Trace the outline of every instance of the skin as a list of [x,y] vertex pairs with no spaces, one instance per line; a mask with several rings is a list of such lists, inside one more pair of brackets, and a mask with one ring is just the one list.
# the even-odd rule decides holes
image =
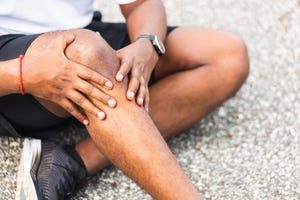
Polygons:
[[[164,139],[168,139],[194,124],[235,94],[245,80],[249,72],[247,52],[245,47],[239,38],[228,33],[204,29],[194,28],[178,28],[169,35],[166,41],[166,47],[172,46],[174,51],[170,50],[158,63],[156,67],[155,76],[158,80],[149,88],[151,99],[149,106],[149,114],[162,135]],[[87,138],[76,146],[78,151],[82,155],[91,175],[95,173],[109,165],[110,163],[100,152],[96,151],[96,147],[90,138]],[[189,60],[189,64],[186,63],[185,59],[193,56],[188,48],[178,55],[178,51],[174,50],[184,44],[195,44],[195,40],[200,45],[196,45],[195,51],[200,53],[201,56],[194,56],[194,59]],[[190,40],[185,39],[188,33]],[[208,43],[205,41],[216,41],[213,43]],[[182,65],[177,64],[182,62]]]
[[[130,81],[126,95],[129,100],[133,100],[136,96],[136,103],[141,106],[144,105],[148,111],[149,109],[149,96],[148,83],[152,72],[158,60],[158,56],[151,45],[148,39],[141,39],[117,51],[117,55],[121,61],[121,65],[116,77],[116,81],[122,81],[122,77],[125,77],[130,71]],[[135,41],[138,36],[142,34],[150,34],[157,35],[164,42],[166,35],[166,14],[162,2],[158,0],[138,1],[120,6],[122,12],[127,22],[127,27],[129,35],[131,41]],[[151,10],[155,10],[155,17],[151,11]]]
[[[87,112],[93,113],[101,119],[105,118],[105,114],[97,107],[90,102],[83,94],[94,97],[111,107],[115,107],[116,103],[114,99],[106,94],[101,90],[92,84],[96,84],[104,90],[109,90],[113,88],[111,81],[87,67],[68,60],[64,53],[64,49],[76,38],[73,34],[65,38],[57,36],[49,38],[45,41],[45,37],[41,36],[31,45],[23,60],[23,83],[25,90],[25,92],[33,95],[43,103],[42,99],[46,99],[65,109],[80,121],[86,125],[88,124],[87,119],[79,110],[75,105],[79,106]],[[19,68],[15,66],[19,66],[18,59],[11,60],[0,62],[0,71],[2,79],[0,81],[0,95],[2,96],[14,93],[19,93]],[[43,58],[43,62],[39,63],[41,58]],[[50,107],[56,107],[49,104]],[[43,43],[39,40],[44,40]]]
[[[93,113],[85,112],[90,122],[87,129],[91,137],[87,140],[93,141],[95,147],[92,151],[102,152],[106,158],[136,182],[156,199],[182,199],[186,197],[190,199],[202,199],[177,162],[151,118],[146,111],[144,107],[138,106],[135,101],[129,101],[125,95],[128,87],[129,80],[126,76],[123,81],[119,83],[112,79],[114,89],[107,91],[107,94],[114,97],[117,101],[117,107],[113,109],[106,106],[96,98],[90,97],[91,102],[106,113],[106,120],[101,120]],[[119,60],[114,52],[99,35],[93,32],[85,30],[73,30],[69,31],[41,35],[29,48],[28,52],[36,51],[34,47],[39,46],[42,42],[47,42],[57,35],[56,37],[68,38],[68,35],[76,35],[76,39],[65,49],[66,56],[71,60],[75,60],[82,65],[90,66],[93,70],[97,71],[110,79],[114,77],[119,67]],[[86,42],[90,43],[87,50]],[[87,158],[91,158],[91,156],[86,154]],[[82,150],[87,149],[82,145]],[[83,161],[85,158],[81,154]],[[175,189],[178,193],[173,193]]]
[[[48,79],[33,83],[32,81],[47,75],[39,72],[29,78],[29,74],[24,70],[24,81],[25,91],[34,95],[44,106],[57,115],[67,117],[70,113],[82,122],[89,120],[87,128],[91,136],[76,145],[76,149],[82,158],[90,174],[96,173],[111,162],[133,179],[156,199],[197,199],[201,198],[172,155],[164,140],[178,133],[204,117],[212,110],[234,94],[246,79],[248,72],[248,62],[247,51],[242,41],[237,37],[227,33],[195,28],[177,28],[165,40],[167,53],[159,60],[148,40],[140,40],[114,53],[97,34],[81,30],[44,34],[32,43],[27,52],[24,59],[24,65],[31,73],[38,62],[38,58],[43,57],[44,68],[54,73]],[[149,33],[159,35],[163,40],[165,36],[165,13],[161,2],[157,0],[147,0],[130,4],[120,7],[127,20],[129,33],[132,42],[139,34]],[[0,83],[0,95],[6,95],[18,91],[18,61],[14,60],[0,62],[1,83],[10,83],[4,89]],[[147,85],[151,73],[155,66],[156,83],[148,89]],[[45,45],[52,45],[45,47],[54,49],[55,54],[44,53]],[[102,64],[104,58],[108,58],[116,62]],[[43,83],[49,91],[46,92],[38,90]],[[110,99],[115,99],[117,103],[112,106],[107,106]],[[149,11],[154,9],[158,11],[155,16]],[[108,81],[114,86],[110,87],[105,86]],[[57,99],[53,98],[57,93],[61,96]],[[54,65],[60,67],[56,70],[52,69]],[[119,73],[125,78],[120,79]],[[118,62],[117,56],[120,60],[120,68]],[[126,78],[129,71],[131,76]],[[104,121],[98,120],[107,117]],[[79,91],[86,95],[80,95]]]

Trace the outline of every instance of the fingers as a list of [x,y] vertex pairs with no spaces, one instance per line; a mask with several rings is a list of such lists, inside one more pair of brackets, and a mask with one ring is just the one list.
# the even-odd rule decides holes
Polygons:
[[141,82],[138,93],[136,100],[138,105],[141,106],[145,106],[146,109],[149,103],[149,93],[148,88],[144,80],[141,80]]
[[72,89],[67,92],[66,97],[72,101],[75,104],[81,108],[85,111],[97,116],[101,120],[105,120],[106,114],[91,102],[90,99],[91,97],[96,99],[109,106],[112,108],[116,106],[116,100],[111,97],[99,89],[102,87],[106,89],[110,90],[114,87],[111,81],[100,74],[87,67],[78,64],[70,61],[73,66],[72,71],[77,74],[71,79],[72,81]]
[[112,82],[108,79],[104,77],[100,74],[87,67],[82,66],[77,64],[76,67],[76,71],[78,76],[83,79],[91,81],[105,88],[106,89],[110,90],[114,87],[113,86]]
[[[128,99],[129,100],[133,100],[135,97],[136,95],[136,103],[140,106],[145,106],[145,107],[148,112],[149,100],[149,93],[147,84],[145,80],[141,75],[141,71],[142,67],[136,67],[133,69],[126,64],[127,63],[123,64],[120,68],[119,72],[123,73],[124,72],[128,73],[127,70],[129,69],[124,69],[127,67],[132,70],[131,72],[131,76],[129,82],[128,89],[126,95],[126,96]],[[118,79],[119,78],[117,74],[116,79]],[[123,69],[122,66],[125,66]]]
[[91,103],[89,99],[79,92],[70,92],[67,96],[69,99],[80,107],[87,112],[88,112],[97,116],[100,120],[104,120],[106,116],[104,112]]
[[122,57],[121,56],[117,54],[117,55],[121,60],[121,65],[119,70],[116,75],[116,77],[115,77],[117,81],[121,82],[126,75],[127,77],[127,75],[131,69],[132,67],[132,63],[133,65],[132,61],[126,60],[127,59],[122,59]]
[[58,36],[56,41],[56,45],[60,47],[60,49],[64,50],[67,46],[73,42],[75,38],[75,35],[71,34],[67,34],[69,35],[62,35]]
[[79,109],[79,108],[74,105],[70,100],[66,99],[64,99],[64,100],[60,102],[60,105],[74,117],[86,126],[90,123],[89,122],[87,118]]
[[139,80],[136,77],[132,76],[134,77],[130,77],[132,78],[130,79],[128,88],[127,93],[126,95],[129,100],[133,100],[135,96],[135,94],[136,94],[140,84]]
[[150,98],[149,89],[147,88],[148,91],[147,92],[145,99],[145,103],[144,103],[146,111],[149,112],[149,108]]
[[149,102],[150,100],[148,87],[144,79],[142,78],[140,78],[140,82],[136,77],[131,77],[129,84],[128,90],[126,95],[129,100],[133,100],[136,95],[136,103],[140,106],[145,106],[145,108],[148,112]]
[[128,89],[126,95],[129,100],[133,100],[135,96],[136,95],[141,83],[140,84],[140,79],[142,79],[141,74],[141,70],[140,72],[139,68],[136,67],[131,70],[130,78],[128,86]]
[[149,109],[149,103],[150,99],[149,95],[149,91],[148,87],[143,79],[139,82],[141,83],[139,89],[138,94],[136,100],[138,105],[140,106],[144,106],[148,113]]
[[88,82],[83,80],[79,78],[78,79],[76,82],[77,85],[75,86],[74,87],[84,94],[89,97],[92,97],[109,106],[112,108],[114,108],[116,105],[116,100],[114,99],[110,96],[101,91],[99,88],[92,84],[88,83]]
[[141,106],[145,105],[144,104],[144,100],[146,95],[147,88],[145,86],[145,81],[143,79],[140,81],[140,85],[138,93],[136,100],[138,105]]
[[66,35],[65,38],[65,46],[67,46],[72,43],[75,39],[75,35],[71,34],[72,35]]

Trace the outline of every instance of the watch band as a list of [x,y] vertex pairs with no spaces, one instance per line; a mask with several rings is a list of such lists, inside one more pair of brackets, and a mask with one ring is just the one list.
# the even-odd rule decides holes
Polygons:
[[151,40],[151,41],[154,40],[154,35],[146,34],[141,34],[143,35],[139,35],[136,39],[135,41],[139,40],[137,39],[142,39],[143,38]]
[[158,56],[162,56],[165,52],[165,48],[163,43],[162,42],[159,38],[158,36],[154,35],[147,34],[143,34],[139,36],[134,40],[136,41],[140,39],[146,39],[150,40],[150,41],[152,44],[154,48],[158,55]]

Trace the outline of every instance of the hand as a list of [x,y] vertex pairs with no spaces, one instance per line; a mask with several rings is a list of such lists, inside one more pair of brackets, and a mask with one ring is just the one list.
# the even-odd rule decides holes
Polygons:
[[65,56],[64,52],[68,45],[74,41],[75,37],[74,35],[62,36],[42,35],[33,42],[28,49],[23,60],[23,83],[26,92],[43,99],[49,100],[59,105],[80,121],[87,125],[89,124],[86,116],[81,109],[96,115],[101,119],[105,119],[105,113],[98,108],[90,101],[88,97],[92,97],[112,107],[115,107],[116,101],[101,90],[105,89],[110,90],[113,86],[112,82],[98,73],[87,67],[71,61]]
[[121,49],[117,51],[117,55],[121,61],[121,65],[119,71],[117,72],[116,79],[117,81],[121,82],[125,76],[130,73],[129,86],[126,95],[129,100],[133,100],[136,95],[136,101],[139,106],[145,106],[146,110],[149,111],[149,103],[150,99],[149,94],[148,83],[152,72],[158,60],[158,56],[155,51],[150,41],[146,39],[140,39]]

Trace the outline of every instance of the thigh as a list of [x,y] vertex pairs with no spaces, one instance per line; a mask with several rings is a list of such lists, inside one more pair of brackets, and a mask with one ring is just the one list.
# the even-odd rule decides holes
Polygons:
[[[37,46],[51,43],[56,38],[63,35],[68,35],[72,34],[76,36],[76,38],[65,50],[65,54],[69,59],[93,69],[101,71],[101,74],[113,81],[118,66],[113,68],[104,67],[113,62],[118,63],[119,60],[108,57],[103,57],[113,51],[105,41],[94,32],[83,29],[75,29],[73,30],[50,32],[38,35],[34,37],[28,36],[20,36],[7,42],[5,46],[5,51],[1,49],[3,54],[9,53],[13,52],[13,48],[17,48],[21,46],[23,50],[15,52],[14,56],[7,58],[9,59],[18,57],[19,54],[25,54],[27,50],[33,49]],[[17,94],[0,97],[0,112],[17,130],[21,135],[31,136],[26,133],[32,134],[30,133],[43,130],[51,129],[63,123],[68,118],[70,118],[70,114],[60,106],[47,100],[38,98],[28,94],[24,96]],[[19,37],[24,38],[22,43],[18,44],[14,40],[20,40]],[[25,38],[33,38],[29,40]],[[22,113],[19,112],[21,109]],[[100,62],[95,62],[99,60]]]
[[[47,33],[41,35],[33,41],[28,50],[28,52],[36,47],[46,44],[50,43],[55,39],[62,36],[71,35],[75,35],[75,40],[67,46],[64,51],[65,55],[69,60],[77,63],[89,68],[105,77],[114,83],[115,81],[115,75],[119,67],[119,61],[115,55],[115,52],[104,39],[93,31],[85,29],[75,29],[71,30]],[[48,101],[43,100],[42,102],[39,98],[39,103],[41,104],[48,110],[56,115],[63,117],[70,116],[68,112],[61,107]],[[80,92],[82,88],[88,84],[82,85],[77,84],[76,87],[72,88],[74,92],[76,90]],[[71,99],[70,103],[75,106],[70,109],[74,109],[78,105]],[[106,103],[104,102],[106,97],[102,97],[103,107]],[[80,79],[81,82],[87,81],[81,78]],[[106,90],[102,92],[108,95]],[[68,92],[65,92],[68,96],[65,97],[69,98]],[[86,91],[85,95],[89,95]],[[91,96],[95,97],[95,93]],[[99,107],[100,111],[103,108]],[[81,106],[83,109],[85,107]],[[80,99],[78,98],[74,100]],[[100,101],[100,97],[98,100]]]
[[115,50],[117,50],[131,43],[128,35],[127,28],[125,23],[111,23],[93,20],[85,29],[87,29],[95,32],[99,32],[104,40]]
[[32,96],[28,94],[23,96],[18,94],[12,94],[6,96],[0,97],[0,114],[7,120],[5,124],[1,124],[7,126],[8,126],[8,122],[20,136],[39,137],[47,137],[46,131],[53,130],[61,125],[66,119],[59,117],[46,109]]
[[25,54],[25,53],[27,49],[30,45],[38,36],[38,34],[36,35],[28,35],[14,34],[10,34],[8,35],[4,35],[0,36],[0,61],[3,61],[16,58],[21,54]]
[[157,65],[155,69],[155,75],[156,81],[167,76],[174,73],[186,70],[189,70],[198,67],[211,64],[217,61],[226,51],[230,51],[231,45],[237,43],[241,43],[240,39],[232,34],[226,32],[208,29],[204,29],[195,27],[178,27],[169,34],[166,39],[165,43],[166,49],[166,53],[160,60]]
[[[66,120],[57,116],[53,114],[46,109],[32,96],[28,94],[23,96],[18,94],[13,94],[9,95],[0,97],[0,135],[21,136],[37,136],[45,130],[56,127]],[[25,54],[27,50],[30,45],[39,35],[5,35],[0,37],[0,61],[2,61],[17,58],[21,54]]]
[[[6,60],[16,58],[21,54],[25,54],[28,49],[33,48],[37,45],[48,43],[52,42],[54,38],[65,34],[67,35],[72,34],[76,35],[76,40],[69,45],[65,52],[67,56],[71,56],[73,60],[79,63],[84,63],[85,65],[94,69],[101,67],[100,71],[106,76],[113,80],[118,66],[114,68],[104,68],[108,63],[112,64],[113,61],[118,62],[118,60],[100,57],[112,52],[111,48],[105,43],[103,39],[93,32],[82,29],[75,29],[77,30],[72,30],[53,32],[43,34],[27,36],[23,35],[9,35],[0,37],[0,60]],[[58,126],[70,116],[68,112],[63,109],[60,106],[46,100],[36,98],[29,94],[23,96],[18,94],[14,94],[0,97],[0,115],[7,119],[5,123],[9,122],[11,126],[15,128],[17,132],[24,136],[32,136],[31,133],[49,129]],[[91,61],[97,60],[104,61],[99,64]],[[114,28],[113,31],[117,31]]]

